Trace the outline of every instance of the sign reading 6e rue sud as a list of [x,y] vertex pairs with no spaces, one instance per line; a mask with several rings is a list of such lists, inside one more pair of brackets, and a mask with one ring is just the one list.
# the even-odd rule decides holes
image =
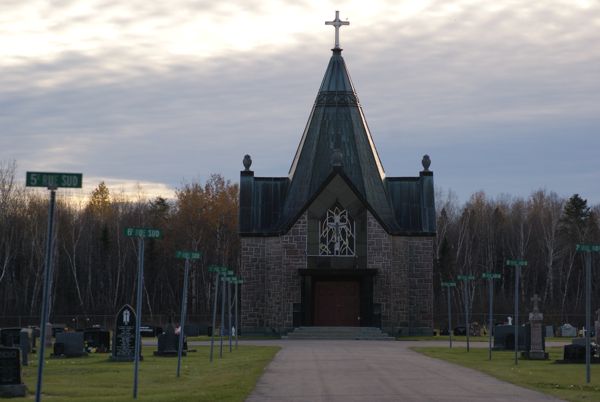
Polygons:
[[132,228],[127,228],[123,231],[127,237],[133,237],[150,238],[157,239],[162,237],[162,233],[160,229],[140,228],[136,228],[130,227]]
[[26,186],[28,187],[67,188],[82,188],[82,174],[78,173],[60,173],[38,172],[26,172]]

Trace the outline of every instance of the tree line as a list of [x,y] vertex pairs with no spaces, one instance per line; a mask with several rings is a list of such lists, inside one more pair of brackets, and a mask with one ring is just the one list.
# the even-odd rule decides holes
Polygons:
[[[144,291],[144,315],[166,315],[179,310],[182,282],[182,261],[174,258],[176,250],[200,250],[203,258],[191,265],[189,313],[201,320],[208,319],[213,278],[208,272],[208,265],[223,265],[239,272],[240,245],[237,233],[238,205],[238,186],[213,173],[204,183],[195,182],[184,184],[176,190],[174,199],[138,197],[134,200],[100,183],[84,201],[75,197],[58,197],[56,212],[51,311],[52,316],[76,316],[113,315],[125,303],[134,304],[136,277],[137,248],[134,239],[124,236],[125,227],[153,227],[163,230],[163,239],[146,240]],[[457,281],[457,287],[452,290],[454,312],[464,312],[463,284],[456,280],[458,275],[472,275],[478,279],[468,283],[470,298],[467,302],[476,321],[485,321],[488,298],[487,281],[480,279],[485,272],[499,273],[503,276],[495,284],[495,311],[502,315],[513,315],[514,269],[506,266],[506,259],[525,259],[529,264],[522,270],[520,280],[521,312],[530,312],[530,298],[537,293],[541,299],[540,305],[548,320],[558,323],[569,322],[581,325],[584,311],[584,255],[574,250],[577,243],[600,243],[599,206],[590,207],[580,195],[563,198],[552,192],[541,190],[524,199],[507,196],[492,198],[479,191],[461,206],[451,192],[436,194],[437,234],[434,261],[434,307],[436,327],[444,325],[447,311],[445,291],[440,284],[445,281]],[[48,204],[48,191],[26,189],[15,176],[16,163],[0,162],[0,316],[40,316]],[[600,307],[600,255],[593,255],[593,311]]]
[[[546,190],[538,190],[526,198],[503,196],[493,199],[480,192],[475,194],[463,205],[459,205],[451,194],[438,194],[437,217],[437,234],[434,264],[435,315],[438,325],[447,321],[446,289],[442,289],[441,282],[456,281],[457,285],[451,292],[455,311],[462,315],[466,301],[473,313],[473,320],[486,324],[488,307],[488,281],[482,279],[483,272],[500,273],[502,278],[494,282],[495,312],[506,318],[514,313],[514,297],[515,269],[506,265],[507,259],[525,259],[529,265],[522,267],[519,280],[520,296],[520,313],[531,312],[531,299],[536,293],[541,298],[540,309],[545,315],[545,321],[559,325],[566,322],[580,326],[584,324],[585,304],[585,283],[584,254],[576,251],[576,245],[580,243],[600,243],[599,206],[592,207],[577,193],[566,199]],[[592,290],[592,312],[600,307],[600,255],[593,255]],[[469,292],[464,292],[464,282],[457,279],[458,275],[472,275],[477,279],[468,282]],[[469,299],[465,301],[464,294],[469,294]]]
[[[57,193],[52,285],[51,317],[64,316],[91,317],[101,315],[114,315],[124,303],[134,305],[136,284],[137,244],[135,240],[124,235],[125,227],[148,227],[162,229],[162,239],[147,239],[145,247],[143,304],[144,315],[166,315],[179,311],[183,278],[183,262],[174,258],[177,250],[201,251],[202,259],[191,262],[188,314],[202,318],[208,315],[213,279],[208,272],[208,265],[224,265],[237,272],[239,264],[239,242],[237,234],[238,200],[238,186],[213,173],[204,183],[197,182],[185,184],[176,190],[174,199],[140,197],[133,199],[112,191],[102,182],[92,192],[86,201],[70,196],[61,196],[61,189]],[[0,313],[2,317],[19,316],[40,316],[48,207],[48,192],[24,188],[15,177],[16,164],[3,162],[0,166]]]

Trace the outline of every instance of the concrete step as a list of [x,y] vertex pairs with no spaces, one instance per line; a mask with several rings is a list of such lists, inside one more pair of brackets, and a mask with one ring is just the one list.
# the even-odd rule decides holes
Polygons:
[[337,339],[344,340],[394,340],[394,338],[389,336],[378,328],[370,327],[299,327],[282,338],[287,339],[314,339],[333,340]]

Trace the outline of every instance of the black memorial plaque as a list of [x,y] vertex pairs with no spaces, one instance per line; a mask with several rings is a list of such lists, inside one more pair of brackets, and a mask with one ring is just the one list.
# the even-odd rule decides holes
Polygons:
[[136,317],[134,309],[130,306],[125,304],[118,313],[116,318],[112,354],[112,360],[121,361],[133,361],[135,357],[135,339]]

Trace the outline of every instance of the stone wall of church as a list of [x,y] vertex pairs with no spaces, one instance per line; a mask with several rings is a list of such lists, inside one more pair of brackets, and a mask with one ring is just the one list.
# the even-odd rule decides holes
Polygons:
[[241,267],[241,276],[244,281],[241,297],[241,328],[248,333],[255,332],[284,332],[293,327],[293,303],[301,303],[301,279],[297,269],[306,268],[307,217],[304,213],[284,236],[264,237],[241,237],[242,252]]
[[381,305],[381,320],[382,328],[389,333],[394,335],[401,334],[405,335],[427,333],[433,328],[433,238],[426,237],[390,236],[372,215],[368,212],[367,219],[368,243],[367,268],[379,270],[374,279],[374,298],[373,302]]

